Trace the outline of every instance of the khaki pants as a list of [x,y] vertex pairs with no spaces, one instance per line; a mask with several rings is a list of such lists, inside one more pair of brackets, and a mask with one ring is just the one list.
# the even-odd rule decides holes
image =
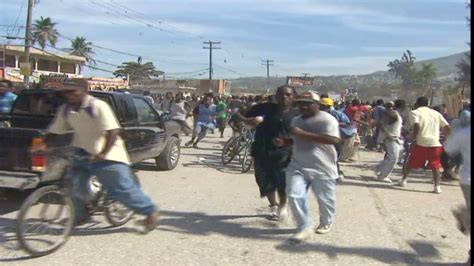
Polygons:
[[355,135],[349,138],[343,138],[343,141],[341,149],[341,153],[339,159],[340,161],[349,160],[347,159],[355,160],[355,156],[358,148],[358,146],[354,144],[356,144],[356,141],[357,135]]

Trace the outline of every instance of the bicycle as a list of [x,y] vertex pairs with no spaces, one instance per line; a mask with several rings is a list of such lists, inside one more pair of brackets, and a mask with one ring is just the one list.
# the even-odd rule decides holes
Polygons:
[[255,132],[252,128],[247,130],[243,130],[240,136],[235,136],[230,138],[225,144],[222,151],[221,159],[223,164],[226,165],[232,162],[237,155],[239,158],[239,162],[241,165],[241,172],[244,173],[248,172],[251,168],[253,164],[253,159],[250,154],[251,148],[253,141]]
[[[72,199],[72,179],[69,174],[71,169],[73,160],[87,160],[88,158],[77,156],[62,156],[64,167],[59,184],[45,186],[40,188],[27,197],[21,207],[17,218],[16,233],[21,248],[34,257],[44,256],[53,253],[66,243],[74,228],[75,212],[75,208]],[[88,182],[88,191],[86,205],[90,215],[100,212],[104,213],[107,221],[114,227],[122,226],[130,220],[135,213],[119,202],[107,198],[107,194],[100,183],[97,177],[91,176]],[[139,184],[137,176],[133,173],[134,180]]]

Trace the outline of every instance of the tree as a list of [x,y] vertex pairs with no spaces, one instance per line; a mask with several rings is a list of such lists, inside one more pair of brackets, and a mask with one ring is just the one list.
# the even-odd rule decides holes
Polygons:
[[430,63],[428,64],[422,64],[422,69],[416,72],[416,76],[417,80],[416,81],[416,85],[417,87],[422,89],[423,90],[423,94],[425,94],[431,90],[431,85],[432,81],[436,78],[437,74],[437,70],[434,66],[434,65]]
[[416,73],[416,69],[414,63],[416,59],[412,54],[410,50],[406,50],[401,58],[390,62],[387,66],[389,67],[389,71],[395,75],[395,78],[401,78],[402,84],[403,89],[408,90],[414,89],[414,84],[415,86],[417,76]]
[[[463,97],[465,88],[470,86],[471,80],[471,57],[470,52],[466,52],[465,54],[465,58],[461,59],[456,65],[458,69],[458,79],[457,79],[461,88],[461,97]],[[469,29],[471,25],[471,21],[470,17],[466,17],[467,22]],[[466,7],[470,9],[471,5],[468,2]],[[468,45],[470,46],[470,44],[468,41]]]
[[58,38],[58,32],[56,28],[57,23],[53,22],[50,17],[43,18],[41,15],[40,20],[36,20],[33,26],[32,31],[32,41],[34,45],[37,41],[43,51],[49,41],[50,46],[55,46],[57,42]]
[[156,77],[165,73],[161,71],[156,70],[152,62],[148,62],[143,64],[135,62],[123,62],[122,65],[117,67],[118,68],[113,74],[117,77],[125,77],[129,76],[129,81],[150,80],[152,77]]
[[422,64],[422,68],[419,70],[416,68],[415,63],[416,58],[412,54],[410,50],[407,50],[400,59],[395,60],[390,62],[387,66],[389,67],[389,71],[395,75],[395,78],[400,78],[402,82],[402,92],[410,101],[415,97],[420,95],[425,95],[429,94],[431,82],[436,79],[437,71],[433,64]]
[[77,37],[71,41],[71,48],[67,49],[70,53],[72,55],[80,56],[85,58],[87,63],[89,63],[96,64],[96,63],[93,58],[93,55],[95,55],[95,53],[92,48],[92,42],[90,42],[86,41],[85,37],[79,37],[80,36]]

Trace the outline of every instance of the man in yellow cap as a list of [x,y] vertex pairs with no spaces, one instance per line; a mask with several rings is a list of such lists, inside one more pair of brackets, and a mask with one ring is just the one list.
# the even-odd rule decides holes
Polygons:
[[338,174],[339,176],[337,180],[340,182],[344,181],[344,173],[340,170],[339,161],[340,156],[343,151],[347,154],[347,149],[350,149],[356,134],[356,127],[352,126],[349,117],[345,114],[334,109],[334,101],[330,98],[321,98],[320,107],[321,110],[327,112],[333,116],[338,121],[342,142],[336,145],[336,148],[338,156],[338,161],[337,165],[338,169]]

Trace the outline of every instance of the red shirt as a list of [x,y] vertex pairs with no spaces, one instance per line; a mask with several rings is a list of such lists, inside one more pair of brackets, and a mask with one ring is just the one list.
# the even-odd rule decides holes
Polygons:
[[370,107],[365,105],[361,105],[357,106],[352,106],[345,110],[347,114],[351,120],[354,120],[354,117],[357,112],[362,113],[364,113],[370,110]]

